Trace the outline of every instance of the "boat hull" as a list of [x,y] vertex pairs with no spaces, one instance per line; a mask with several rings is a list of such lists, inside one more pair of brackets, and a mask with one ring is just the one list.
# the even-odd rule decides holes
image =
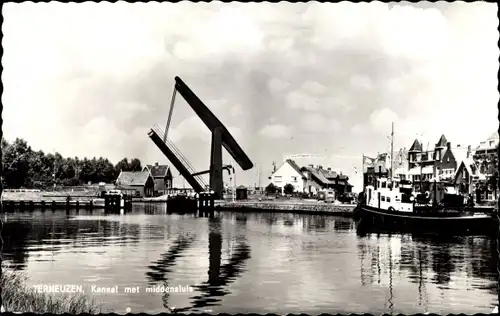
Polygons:
[[475,235],[481,235],[496,236],[499,231],[499,222],[496,214],[485,215],[481,216],[462,216],[457,214],[448,216],[442,214],[428,215],[421,215],[412,213],[383,210],[365,205],[358,205],[353,213],[357,231],[361,234],[376,232],[426,234],[434,234],[460,236]]

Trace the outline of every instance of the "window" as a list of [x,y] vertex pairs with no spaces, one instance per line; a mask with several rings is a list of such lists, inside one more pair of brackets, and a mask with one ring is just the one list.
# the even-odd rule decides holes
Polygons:
[[388,202],[392,202],[391,201],[390,197],[387,197],[386,201]]
[[448,156],[446,162],[449,163],[450,162],[450,158]]
[[386,188],[386,182],[384,181],[385,182],[381,182],[381,188]]
[[295,177],[292,177],[292,181],[294,182],[297,182],[297,177],[293,176]]
[[383,202],[385,202],[385,197],[383,195],[381,198],[382,203]]

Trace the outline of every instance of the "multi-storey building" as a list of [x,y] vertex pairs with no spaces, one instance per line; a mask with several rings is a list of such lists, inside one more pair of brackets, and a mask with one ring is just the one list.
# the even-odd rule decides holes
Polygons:
[[453,182],[458,168],[462,162],[469,166],[471,162],[471,146],[467,146],[457,145],[453,148],[451,144],[443,134],[435,145],[433,149],[423,149],[423,145],[416,139],[408,152],[408,162],[409,169],[408,173],[416,191],[424,190],[428,190],[430,181]]
[[474,162],[478,165],[479,172],[487,177],[492,176],[497,170],[498,153],[497,150],[499,143],[499,137],[498,132],[495,132],[487,139],[479,144],[476,149],[473,155]]
[[374,185],[375,178],[382,177],[390,177],[390,171],[392,167],[393,173],[393,177],[396,179],[408,179],[408,152],[405,147],[394,154],[394,158],[392,161],[392,166],[391,165],[391,158],[389,153],[379,153],[376,158],[371,158],[363,155],[363,177],[364,185]]

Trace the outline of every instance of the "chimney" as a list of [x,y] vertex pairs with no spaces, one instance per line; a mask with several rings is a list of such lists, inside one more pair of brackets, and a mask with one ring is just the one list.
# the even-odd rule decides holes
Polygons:
[[314,165],[313,164],[309,164],[308,167],[313,168],[314,168]]
[[158,162],[155,162],[155,166],[159,166]]
[[471,145],[468,145],[467,150],[467,156],[465,157],[470,158],[471,152]]
[[450,150],[451,148],[451,142],[447,142],[447,149]]
[[330,173],[331,169],[329,166],[327,169]]
[[322,170],[324,168],[320,165],[318,165],[318,169]]

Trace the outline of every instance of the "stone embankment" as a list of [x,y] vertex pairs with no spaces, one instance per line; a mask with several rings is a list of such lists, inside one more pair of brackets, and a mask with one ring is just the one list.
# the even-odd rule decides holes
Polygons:
[[357,205],[351,204],[318,203],[300,203],[271,201],[231,202],[220,201],[216,203],[216,210],[223,211],[236,211],[259,212],[273,212],[305,214],[319,214],[336,216],[351,217],[354,209]]

